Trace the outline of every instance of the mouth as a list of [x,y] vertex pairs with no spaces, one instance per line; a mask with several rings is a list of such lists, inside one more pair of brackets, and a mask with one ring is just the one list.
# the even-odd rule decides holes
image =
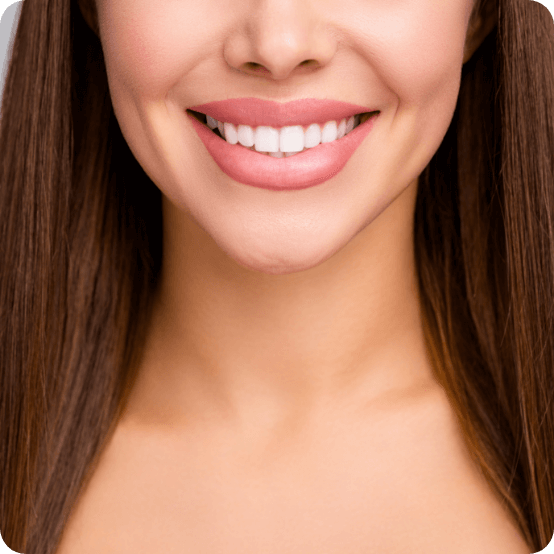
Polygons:
[[[220,139],[225,140],[225,138],[221,134],[218,127],[214,129],[208,126],[208,121],[205,114],[191,110],[186,109],[188,113],[189,113],[213,133],[219,137]],[[375,114],[379,112],[365,112],[358,114],[354,114],[360,117],[360,123],[364,123],[370,116]]]
[[218,127],[214,129],[212,129],[208,126],[207,122],[207,118],[206,114],[205,114],[188,109],[186,111],[189,113],[208,128],[209,129],[220,138],[224,139],[224,138],[221,134]]
[[[336,120],[327,121],[324,125],[320,123],[303,126],[304,138],[299,131],[298,126],[283,127],[257,126],[254,134],[252,127],[240,124],[222,123],[205,114],[188,109],[186,114],[192,126],[206,150],[221,171],[236,182],[274,191],[286,191],[299,190],[325,183],[341,172],[355,152],[371,132],[381,111],[362,113],[363,119],[352,116],[342,118],[338,126]],[[258,150],[240,143],[239,137],[243,143],[258,145]],[[353,128],[356,118],[360,124]],[[264,147],[271,152],[263,152]],[[301,119],[306,123],[306,116]],[[228,135],[227,140],[223,136]]]

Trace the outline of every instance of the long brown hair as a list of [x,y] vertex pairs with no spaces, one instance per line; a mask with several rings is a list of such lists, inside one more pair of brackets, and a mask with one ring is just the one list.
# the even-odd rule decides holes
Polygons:
[[[9,548],[27,554],[54,554],[66,521],[124,406],[136,372],[162,257],[161,194],[130,152],[113,113],[100,40],[86,24],[74,0],[24,0],[4,92],[0,137],[0,529]],[[414,241],[426,335],[438,378],[448,394],[476,462],[517,523],[528,544],[538,551],[548,544],[554,531],[554,27],[546,7],[528,0],[478,0],[476,9],[491,5],[498,14],[498,24],[463,68],[461,89],[455,114],[442,144],[420,178],[415,214]]]

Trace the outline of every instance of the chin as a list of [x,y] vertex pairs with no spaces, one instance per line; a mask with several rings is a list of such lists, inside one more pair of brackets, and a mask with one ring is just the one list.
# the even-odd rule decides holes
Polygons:
[[301,252],[298,249],[287,252],[281,247],[278,252],[254,252],[251,250],[248,252],[241,252],[242,255],[232,254],[227,251],[227,255],[239,266],[250,271],[267,275],[288,275],[292,273],[298,273],[312,269],[326,262],[338,249],[334,251],[325,253],[320,250],[315,252],[307,252],[304,248]]

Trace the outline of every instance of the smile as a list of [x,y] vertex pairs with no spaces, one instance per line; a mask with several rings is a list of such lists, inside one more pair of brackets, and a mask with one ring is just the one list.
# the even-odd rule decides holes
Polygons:
[[[238,134],[240,125],[236,126],[234,136],[231,124],[218,122],[213,129],[209,127],[206,115],[186,109],[187,116],[206,149],[222,172],[236,181],[243,184],[274,191],[300,190],[322,184],[331,179],[341,171],[370,132],[381,112],[369,112],[367,119],[347,133],[340,138],[326,142],[322,141],[315,146],[306,148],[305,143],[301,151],[297,150],[291,154],[280,151],[282,134],[278,134],[279,142],[277,144],[274,133],[268,156],[254,149],[257,144],[257,135],[248,135],[249,131],[242,130],[241,138],[252,143],[250,147],[240,144]],[[268,148],[262,130],[260,148]],[[337,137],[342,120],[338,127],[334,121],[329,123],[337,129]],[[257,134],[262,126],[255,129]],[[287,148],[287,139],[285,139],[285,148]],[[226,138],[222,137],[221,129]],[[299,144],[294,148],[299,149]]]
[[287,126],[279,129],[269,126],[260,126],[254,127],[243,124],[236,125],[232,123],[219,121],[205,114],[191,111],[192,115],[202,123],[207,125],[215,134],[230,144],[239,144],[256,152],[278,158],[294,156],[304,151],[326,143],[341,139],[374,114],[369,113],[357,114],[339,121],[329,121],[322,125],[315,123],[308,125]]

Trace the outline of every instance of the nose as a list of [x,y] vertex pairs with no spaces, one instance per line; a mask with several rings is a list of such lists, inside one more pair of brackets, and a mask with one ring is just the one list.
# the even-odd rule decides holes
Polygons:
[[239,23],[224,43],[224,57],[228,65],[245,74],[264,77],[269,80],[284,80],[296,75],[310,73],[327,65],[333,57],[337,49],[337,42],[323,14],[316,9],[319,0],[252,0],[243,2],[237,1],[234,9],[245,10],[236,18]]

